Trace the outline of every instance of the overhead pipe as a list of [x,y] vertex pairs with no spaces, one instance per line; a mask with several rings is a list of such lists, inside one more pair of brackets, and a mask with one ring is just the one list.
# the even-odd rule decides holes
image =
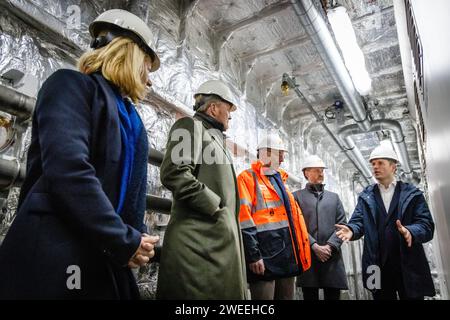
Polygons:
[[[376,182],[369,167],[368,166],[367,162],[359,149],[355,144],[353,140],[350,135],[346,136],[347,135],[338,135],[343,143],[346,153],[350,153],[356,162],[357,162],[362,174],[366,180],[370,180],[373,184]],[[360,128],[356,124],[353,124],[346,127],[352,126],[352,130],[355,130],[361,133]]]
[[26,119],[30,117],[33,111],[35,105],[36,99],[28,96],[15,90],[3,85],[0,85],[0,110],[21,118]]
[[[396,152],[399,157],[400,162],[406,178],[409,182],[413,180],[413,173],[403,133],[403,131],[399,122],[395,120],[387,119],[382,119],[380,120],[373,120],[371,128],[370,127],[369,132],[375,132],[380,131],[387,130],[391,132],[391,139],[394,146]],[[365,133],[357,125],[353,124],[342,127],[338,132],[338,136],[347,143],[346,147],[350,150],[356,147],[351,137],[352,135],[356,135]],[[367,162],[363,158],[364,164]]]
[[405,137],[401,125],[398,121],[390,119],[384,119],[380,120],[376,120],[372,121],[372,126],[370,131],[378,131],[387,130],[391,132],[391,139],[393,143],[395,150],[399,157],[402,169],[408,180],[411,180],[413,176],[413,171],[411,167],[411,164],[405,141]]
[[303,101],[306,106],[314,116],[319,123],[325,130],[333,140],[344,153],[350,161],[361,174],[369,185],[372,176],[369,169],[369,173],[365,170],[364,166],[358,166],[362,163],[358,162],[358,163],[350,156],[347,148],[345,148],[333,132],[329,129],[324,120],[314,109],[307,99],[304,96],[296,84],[294,79],[289,76],[288,74],[284,73],[283,76],[283,83],[286,83],[290,88],[294,90],[299,98]]
[[342,58],[325,20],[315,6],[312,0],[291,0],[296,15],[317,49],[322,60],[326,66],[341,94],[344,101],[352,114],[354,119],[360,128],[365,131],[370,130],[370,121],[362,99],[355,86]]

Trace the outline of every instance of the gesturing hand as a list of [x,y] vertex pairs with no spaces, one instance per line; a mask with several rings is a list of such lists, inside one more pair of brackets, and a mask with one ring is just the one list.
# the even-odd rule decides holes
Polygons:
[[338,229],[336,233],[336,234],[341,240],[345,242],[350,241],[353,236],[353,234],[352,230],[348,227],[344,225],[337,224],[334,226]]
[[407,246],[410,247],[412,246],[412,236],[410,232],[407,228],[402,225],[400,220],[396,220],[397,229],[404,238],[407,243]]
[[159,236],[150,236],[147,234],[142,234],[141,241],[140,245],[128,264],[129,268],[137,268],[142,266],[146,264],[155,254],[154,249],[155,244],[159,241]]

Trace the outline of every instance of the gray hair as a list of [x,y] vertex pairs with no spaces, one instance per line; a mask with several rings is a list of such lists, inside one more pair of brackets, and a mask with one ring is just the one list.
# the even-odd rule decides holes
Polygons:
[[217,102],[221,102],[222,100],[220,97],[214,94],[206,95],[201,94],[196,97],[196,104],[195,102],[196,110],[197,112],[201,112],[205,113],[206,111],[209,107],[211,103]]

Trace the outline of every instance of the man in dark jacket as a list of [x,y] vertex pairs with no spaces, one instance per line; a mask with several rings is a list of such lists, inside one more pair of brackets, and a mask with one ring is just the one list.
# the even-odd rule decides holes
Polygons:
[[347,225],[337,225],[337,235],[342,241],[357,240],[365,235],[362,261],[363,281],[366,288],[372,291],[375,300],[397,300],[397,294],[402,301],[411,299],[422,300],[426,296],[435,296],[435,291],[429,267],[422,244],[431,240],[434,232],[434,223],[422,192],[414,186],[396,180],[394,176],[397,168],[398,159],[396,153],[390,148],[382,145],[374,149],[369,160],[378,183],[368,187],[359,195],[358,202],[352,217]]
[[297,278],[297,286],[302,288],[304,300],[319,300],[319,289],[323,288],[325,300],[340,300],[340,290],[348,290],[345,269],[340,249],[342,242],[335,234],[335,224],[345,223],[345,213],[341,202],[338,195],[332,192],[324,190],[324,169],[326,169],[324,162],[317,155],[312,155],[305,160],[302,170],[305,177],[308,181],[305,188],[294,192],[294,196],[300,207],[304,215],[309,235],[309,241],[313,252],[311,268]]

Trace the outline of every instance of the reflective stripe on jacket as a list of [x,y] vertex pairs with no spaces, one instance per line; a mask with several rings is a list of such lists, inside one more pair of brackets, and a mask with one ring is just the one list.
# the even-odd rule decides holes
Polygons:
[[[265,267],[265,275],[261,277],[249,272],[249,281],[256,279],[273,279],[294,276],[310,268],[311,262],[310,248],[307,229],[301,210],[294,198],[285,185],[289,200],[291,212],[287,210],[282,200],[270,182],[267,176],[262,173],[262,161],[252,163],[252,168],[241,173],[237,178],[240,198],[240,225],[242,231],[247,264],[263,259]],[[286,172],[280,169],[278,170],[284,183],[286,182],[288,176]]]

